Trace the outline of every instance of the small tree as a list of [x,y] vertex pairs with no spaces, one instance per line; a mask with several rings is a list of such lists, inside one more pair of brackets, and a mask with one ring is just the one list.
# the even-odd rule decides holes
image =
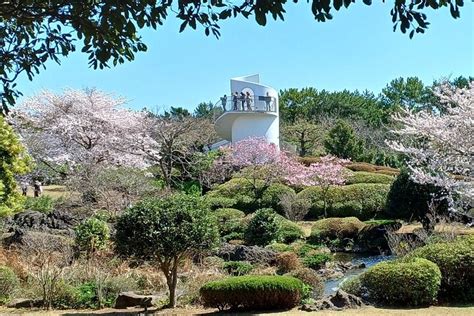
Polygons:
[[333,128],[329,132],[327,137],[324,143],[326,149],[328,153],[336,156],[340,158],[357,160],[363,153],[364,145],[362,140],[358,138],[353,129],[348,123],[342,120],[338,120]]
[[108,224],[103,221],[99,219],[95,218],[90,218],[78,225],[75,229],[76,236],[75,241],[77,247],[79,251],[85,251],[89,259],[90,255],[98,250],[104,249],[106,246],[110,236]]
[[191,254],[212,248],[218,240],[218,231],[215,218],[210,215],[210,211],[204,201],[199,197],[183,195],[172,195],[167,197],[145,201],[128,210],[119,218],[116,228],[116,250],[120,255],[142,260],[156,261],[166,278],[169,291],[169,307],[176,307],[176,298],[175,294],[177,282],[177,273],[179,265],[183,259]]
[[20,142],[18,137],[10,126],[1,115],[0,117],[0,216],[7,215],[19,209],[22,203],[22,198],[20,194],[17,190],[17,185],[15,179],[15,175],[22,174],[29,171],[29,163],[30,159],[25,149]]

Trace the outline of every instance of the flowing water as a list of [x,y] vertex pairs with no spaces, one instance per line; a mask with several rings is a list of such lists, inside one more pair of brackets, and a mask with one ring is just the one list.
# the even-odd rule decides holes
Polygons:
[[335,293],[339,287],[342,282],[365,271],[368,268],[380,262],[394,259],[394,256],[380,255],[369,255],[346,253],[336,253],[334,259],[335,261],[346,262],[351,262],[355,265],[360,265],[358,264],[364,263],[366,267],[364,268],[358,268],[347,270],[342,278],[336,279],[327,280],[325,283],[325,287],[324,294],[326,296]]

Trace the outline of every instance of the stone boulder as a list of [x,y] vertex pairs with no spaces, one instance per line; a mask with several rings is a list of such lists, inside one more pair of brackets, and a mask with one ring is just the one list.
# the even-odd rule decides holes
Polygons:
[[215,255],[227,261],[247,261],[251,263],[269,264],[270,265],[276,263],[276,252],[271,250],[256,246],[234,245],[226,243],[222,245]]
[[45,213],[27,210],[23,212],[15,214],[13,217],[6,222],[6,226],[12,230],[16,228],[27,230],[39,231],[57,234],[60,233],[67,234],[71,234],[75,225],[79,224],[79,220],[75,218],[63,211],[55,210],[49,213]]
[[148,295],[142,295],[136,294],[132,292],[123,292],[118,295],[115,304],[115,309],[125,309],[129,307],[136,307],[138,306],[144,308],[152,307],[159,298],[158,296]]
[[341,290],[339,290],[334,294],[322,299],[316,301],[312,304],[307,304],[303,305],[300,309],[304,311],[314,312],[315,311],[328,310],[332,310],[355,309],[360,308],[364,306],[362,299],[356,296]]
[[43,300],[39,299],[27,299],[17,298],[19,299],[14,299],[7,304],[8,309],[9,308],[37,308],[43,306]]
[[374,224],[368,225],[363,228],[359,231],[358,235],[354,242],[353,251],[361,253],[370,253],[379,254],[381,251],[386,252],[391,252],[386,237],[388,230],[397,231],[403,225],[397,221],[392,223],[382,224]]

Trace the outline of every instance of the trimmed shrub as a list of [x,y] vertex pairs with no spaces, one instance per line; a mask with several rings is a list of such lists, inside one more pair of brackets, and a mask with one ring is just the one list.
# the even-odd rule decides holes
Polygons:
[[13,271],[13,270],[8,267],[4,266],[0,266],[0,304],[2,304],[6,302],[9,298],[13,292],[18,286],[19,282],[18,278]]
[[304,257],[310,254],[319,253],[324,253],[324,248],[323,248],[319,245],[313,245],[306,243],[302,242],[298,242],[293,244],[292,245],[295,253],[297,253],[299,257]]
[[431,244],[416,249],[406,257],[410,258],[417,257],[426,259],[435,263],[441,271],[442,277],[439,299],[446,299],[452,301],[457,301],[474,302],[474,236],[470,236],[459,237],[455,240],[450,242],[443,242]]
[[340,285],[340,289],[350,294],[357,295],[355,296],[361,297],[365,296],[366,293],[364,293],[362,285],[360,278],[360,276],[355,276],[346,280]]
[[333,217],[345,217],[354,216],[362,220],[367,220],[375,217],[383,211],[386,203],[387,195],[390,189],[390,185],[378,183],[358,183],[356,184],[341,186],[333,186],[329,187],[325,198],[323,189],[317,186],[309,187],[298,193],[298,198],[310,200],[311,206],[307,217],[314,218],[321,217],[324,213],[324,197],[326,201],[327,215]]
[[425,259],[417,258],[411,261],[402,261],[382,262],[370,268],[360,276],[361,285],[366,289],[368,297],[370,301],[384,305],[395,306],[422,306],[429,305],[435,302],[441,283],[441,272],[437,265],[432,262]]
[[347,166],[345,167],[353,171],[376,172],[376,166],[372,164],[368,163],[360,162],[356,162],[345,165]]
[[205,306],[212,307],[216,307],[220,310],[229,309],[259,310],[278,309],[290,309],[298,305],[302,297],[303,282],[295,278],[287,276],[241,276],[239,277],[232,277],[222,280],[210,282],[206,284],[201,288],[200,292],[202,300]]
[[300,266],[300,262],[298,256],[294,252],[288,251],[289,252],[278,253],[276,257],[276,260],[278,269],[278,273],[282,274],[287,273],[294,270]]
[[231,275],[236,276],[240,276],[245,275],[249,273],[253,270],[253,265],[247,262],[237,261],[228,261],[223,264],[223,269],[228,273]]
[[354,172],[347,178],[346,183],[347,185],[359,183],[375,183],[390,184],[394,181],[394,177],[392,176],[387,175],[368,172]]
[[332,260],[332,256],[330,254],[322,253],[317,253],[319,254],[315,254],[309,255],[303,258],[303,264],[307,267],[316,270],[320,269],[328,262]]
[[312,298],[317,299],[321,298],[324,292],[324,281],[317,273],[317,272],[312,269],[308,268],[300,268],[287,273],[286,275],[294,277],[300,280],[307,285],[311,286],[312,290]]
[[237,204],[236,200],[232,198],[227,198],[223,197],[206,195],[205,198],[206,203],[208,204],[211,209],[227,208],[231,208]]
[[239,210],[231,208],[220,208],[215,211],[214,214],[216,216],[220,235],[225,241],[236,239],[243,239],[245,228],[242,224],[242,220],[245,216],[245,213]]
[[355,239],[361,229],[367,226],[356,217],[348,217],[346,218],[328,218],[316,221],[312,228],[311,234],[308,241],[314,244],[319,244],[323,243],[326,244],[331,241],[337,239],[341,240],[346,239]]
[[284,243],[288,244],[300,239],[304,236],[304,233],[302,229],[295,223],[289,220],[276,218],[280,220],[279,224],[278,237],[278,241]]
[[445,199],[440,199],[443,195],[442,189],[430,184],[419,184],[410,179],[410,174],[405,170],[400,173],[391,186],[387,196],[387,199],[385,213],[388,217],[393,218],[409,220],[414,219],[419,220],[423,220],[429,211],[429,204],[433,199],[437,200],[437,213],[439,214],[446,213],[448,209],[448,201]]
[[373,173],[377,174],[381,174],[390,176],[395,177],[399,175],[400,173],[400,171],[396,170],[397,171],[389,170],[377,170]]
[[262,207],[271,208],[275,210],[278,213],[282,215],[285,213],[280,203],[281,197],[288,194],[296,195],[295,191],[291,188],[283,184],[278,183],[274,183],[269,186],[262,194],[261,205]]
[[[206,199],[211,202],[211,206],[220,208],[227,207],[232,207],[244,211],[246,214],[254,211],[260,207],[260,205],[253,186],[249,180],[241,178],[234,178],[220,185],[206,194]],[[264,190],[264,181],[257,179],[256,184],[257,190]],[[217,206],[216,198],[222,204],[226,204],[228,205]]]
[[276,217],[276,213],[271,209],[260,209],[255,212],[255,214],[250,221],[244,235],[246,242],[253,245],[265,246],[269,244],[278,238],[279,226],[279,222]]
[[309,165],[321,162],[321,158],[319,157],[313,157],[307,156],[305,157],[299,157],[297,158],[300,163],[306,166],[310,166]]
[[80,251],[85,251],[88,255],[98,250],[105,249],[110,236],[110,232],[107,223],[99,219],[95,218],[89,218],[75,228],[75,235],[76,233],[75,241],[76,245]]

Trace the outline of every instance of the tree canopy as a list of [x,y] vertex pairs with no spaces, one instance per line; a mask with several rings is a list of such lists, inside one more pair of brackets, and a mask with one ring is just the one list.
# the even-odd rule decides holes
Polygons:
[[[147,47],[139,35],[139,30],[143,28],[158,28],[171,13],[181,22],[180,32],[189,27],[196,29],[199,25],[207,35],[220,36],[219,21],[242,15],[246,18],[253,16],[258,24],[264,26],[269,18],[284,20],[286,0],[266,1],[240,0],[235,3],[218,0],[175,1],[147,0],[34,0],[11,0],[0,3],[0,78],[3,84],[1,113],[6,112],[20,94],[15,82],[20,74],[25,73],[30,80],[51,60],[60,63],[60,58],[80,49],[83,53],[88,54],[89,66],[95,68],[103,68],[133,60],[136,53],[146,51]],[[416,33],[424,33],[429,24],[425,13],[427,9],[449,8],[452,17],[457,19],[460,15],[459,7],[463,6],[463,0],[420,0],[410,1],[395,1],[391,13],[394,29],[409,34],[410,38]],[[312,0],[311,10],[316,21],[324,22],[333,18],[333,12],[351,6],[356,0]],[[371,5],[372,0],[363,0],[364,4]]]

